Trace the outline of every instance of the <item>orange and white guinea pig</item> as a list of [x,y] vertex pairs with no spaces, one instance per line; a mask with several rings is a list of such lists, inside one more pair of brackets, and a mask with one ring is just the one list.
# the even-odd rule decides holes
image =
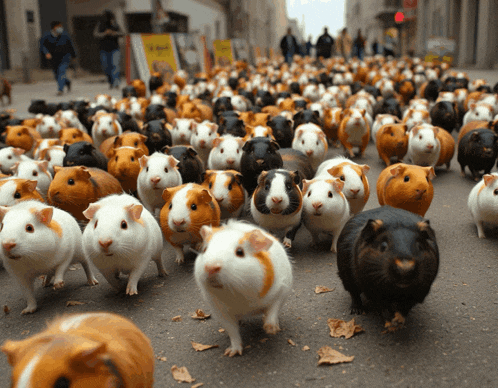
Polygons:
[[137,179],[141,169],[139,159],[146,154],[144,152],[141,148],[127,147],[121,147],[116,149],[112,149],[109,155],[108,168],[108,172],[116,178],[120,183],[123,189],[127,193],[133,193],[137,191]]
[[136,132],[126,132],[118,136],[114,136],[105,140],[100,145],[99,149],[107,158],[111,158],[112,150],[122,147],[132,147],[141,149],[145,155],[149,156],[149,151],[145,143],[147,137],[143,135]]
[[110,137],[115,136],[122,134],[122,128],[115,113],[98,113],[91,118],[94,122],[92,129],[92,135],[93,143],[98,147],[106,139]]
[[247,193],[242,184],[242,176],[238,171],[232,170],[207,170],[205,173],[204,179],[202,186],[207,187],[216,200],[221,209],[221,219],[236,218],[240,216],[247,198]]
[[6,340],[0,349],[5,353],[12,368],[11,381],[12,387],[35,387],[39,388],[66,387],[76,388],[97,387],[153,388],[154,353],[149,339],[133,322],[119,315],[105,312],[90,312],[81,314],[65,315],[52,321],[44,331],[20,341]]
[[370,127],[367,119],[365,116],[366,111],[363,109],[346,109],[344,112],[344,117],[342,120],[338,130],[338,137],[341,143],[347,151],[350,157],[354,157],[353,147],[358,145],[360,152],[360,157],[363,157],[370,138]]
[[93,144],[93,138],[85,132],[80,129],[76,128],[64,128],[59,131],[59,139],[63,146],[65,144],[71,145],[77,142],[86,141]]
[[406,154],[408,149],[408,139],[407,126],[404,124],[386,124],[379,129],[376,135],[376,145],[379,156],[388,167],[391,164],[390,159],[395,156],[400,162]]
[[25,179],[17,178],[16,179],[0,180],[0,206],[11,206],[21,201],[32,200],[37,200],[41,202],[45,202],[42,196],[36,189],[37,185],[37,181]]
[[37,140],[41,139],[40,134],[34,129],[30,127],[26,126],[7,126],[6,128],[5,143],[10,146],[11,146],[25,150],[27,156],[31,156]]

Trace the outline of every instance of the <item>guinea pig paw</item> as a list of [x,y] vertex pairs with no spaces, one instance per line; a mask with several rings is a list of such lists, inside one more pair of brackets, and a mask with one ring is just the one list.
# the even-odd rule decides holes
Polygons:
[[242,345],[243,344],[240,344],[236,346],[233,345],[225,350],[224,355],[226,356],[233,357],[237,355],[243,356],[242,355],[242,350],[243,352]]
[[37,306],[29,306],[29,305],[24,309],[22,310],[21,315],[24,315],[33,313],[37,310]]
[[63,288],[65,284],[63,280],[57,280],[59,281],[54,281],[53,288],[54,290],[58,289]]
[[281,330],[278,324],[266,323],[263,326],[263,328],[267,334],[275,335],[276,334]]
[[405,323],[405,318],[401,313],[397,312],[395,312],[394,318],[390,321],[385,322],[385,326],[386,330],[382,333],[390,333],[395,332],[404,327]]
[[42,283],[42,287],[49,287],[51,284],[51,280],[52,280],[50,276],[44,275],[42,277],[41,275]]
[[135,286],[131,285],[132,286],[128,285],[126,289],[126,294],[131,296],[132,295],[137,295],[138,293],[136,285]]
[[292,242],[288,237],[285,237],[283,240],[283,244],[285,248],[291,248]]
[[88,284],[91,286],[97,285],[99,284],[98,280],[94,277],[92,277],[92,278],[88,280]]

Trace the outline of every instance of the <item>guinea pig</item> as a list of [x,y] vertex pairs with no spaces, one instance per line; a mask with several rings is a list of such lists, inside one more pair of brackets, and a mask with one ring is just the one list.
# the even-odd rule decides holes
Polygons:
[[92,144],[86,141],[82,141],[69,145],[65,144],[63,149],[66,155],[63,160],[63,167],[81,166],[92,167],[101,169],[107,172],[108,159]]
[[272,130],[273,136],[275,140],[281,148],[291,148],[292,144],[293,136],[293,128],[292,121],[282,116],[276,116],[267,122],[267,124]]
[[323,128],[322,128],[329,142],[335,145],[338,140],[338,130],[341,122],[343,118],[343,109],[339,107],[334,107],[329,109],[326,109],[324,113]]
[[11,174],[12,172],[11,170],[14,165],[22,160],[27,160],[31,159],[24,155],[25,151],[23,148],[7,147],[0,150],[0,169],[2,173],[7,174]]
[[33,150],[36,144],[37,140],[42,139],[38,132],[34,129],[26,126],[7,126],[6,128],[5,143],[10,146],[23,149],[28,156],[33,155]]
[[438,160],[436,163],[436,166],[446,165],[448,171],[450,168],[451,161],[454,155],[455,149],[455,141],[451,133],[445,130],[439,129],[439,130],[436,136],[440,144],[441,149]]
[[155,262],[160,276],[165,276],[166,272],[161,257],[163,246],[162,234],[159,225],[152,215],[142,204],[138,199],[126,194],[110,195],[90,204],[83,214],[89,221],[84,230],[82,239],[84,252],[111,285],[116,288],[120,289],[119,273],[129,274],[126,290],[126,295],[133,295],[138,294],[137,287],[138,282],[151,260]]
[[165,203],[160,213],[160,224],[163,235],[165,239],[175,251],[175,262],[179,264],[184,263],[184,258],[183,249],[184,245],[198,245],[201,241],[200,229],[204,225],[217,227],[220,223],[220,208],[217,202],[209,191],[202,186],[194,183],[188,183],[177,187],[164,189],[162,196]]
[[320,234],[323,233],[333,236],[330,252],[336,253],[337,248],[337,241],[341,231],[345,224],[350,219],[350,213],[349,204],[345,196],[342,192],[344,184],[339,178],[323,179],[303,180],[303,224],[310,233],[312,238],[312,247],[318,247]]
[[463,118],[463,126],[471,121],[483,120],[486,121],[493,121],[493,108],[491,105],[484,103],[469,103],[469,110],[465,114]]
[[244,141],[242,138],[229,135],[224,135],[213,140],[213,147],[210,152],[207,163],[208,168],[214,170],[225,170],[230,169],[240,171],[240,164],[242,153],[242,146],[244,145]]
[[47,115],[43,115],[35,129],[39,133],[42,138],[55,138],[58,134],[62,127],[55,117]]
[[410,108],[405,111],[402,122],[404,124],[407,126],[408,133],[414,126],[420,125],[424,123],[431,124],[431,117],[429,112],[425,110],[419,109],[414,109]]
[[221,171],[211,170],[207,170],[205,173],[202,185],[208,189],[218,203],[221,212],[220,215],[221,220],[239,217],[244,208],[247,198],[247,193],[242,184],[242,176],[237,170],[225,170]]
[[202,175],[205,170],[204,165],[194,149],[189,146],[176,146],[172,147],[164,147],[163,152],[174,157],[179,161],[178,168],[182,178],[182,183],[196,183],[200,184],[203,180]]
[[484,222],[494,224],[498,223],[498,173],[493,173],[491,174],[485,174],[482,180],[474,186],[469,195],[468,200],[468,207],[474,222],[477,228],[479,238],[486,238],[484,231]]
[[258,175],[263,171],[267,171],[273,169],[281,168],[283,164],[282,158],[278,151],[280,147],[279,147],[278,143],[267,138],[258,137],[247,141],[242,148],[241,167],[241,172],[243,176],[243,184],[249,195],[251,195],[257,186]]
[[92,136],[93,142],[98,148],[105,139],[110,137],[119,135],[123,133],[121,125],[119,122],[115,113],[99,113],[92,117],[94,122],[92,129]]
[[390,159],[396,156],[397,161],[401,161],[406,154],[408,149],[408,141],[407,124],[386,124],[380,128],[376,135],[377,139],[375,143],[378,151],[379,156],[388,167],[391,163]]
[[37,182],[37,188],[40,193],[46,200],[48,189],[52,180],[52,176],[48,170],[48,161],[22,160],[14,165],[12,169],[14,178],[33,180]]
[[37,182],[33,180],[12,178],[8,179],[0,180],[0,206],[11,206],[19,202],[29,200],[37,200],[41,202],[45,202],[43,198],[40,193],[36,190]]
[[165,202],[162,198],[162,193],[165,188],[178,186],[182,184],[182,178],[178,169],[178,160],[172,156],[163,154],[159,152],[155,152],[150,156],[142,156],[139,160],[141,169],[137,179],[137,193],[139,198],[142,202],[146,209],[155,215],[157,210],[162,208]]
[[313,123],[319,126],[321,126],[321,121],[318,113],[319,112],[306,109],[298,112],[293,116],[293,129],[295,130],[299,125],[309,123]]
[[143,114],[143,118],[144,122],[147,122],[155,120],[163,120],[161,119],[167,120],[167,116],[163,105],[154,104],[150,104],[144,109]]
[[366,175],[370,168],[367,164],[360,165],[344,157],[339,156],[325,161],[319,166],[315,175],[315,178],[326,179],[330,179],[331,176],[338,178],[344,182],[343,192],[348,200],[351,213],[356,214],[362,211],[368,200],[370,192],[369,187],[369,183]]
[[190,144],[190,139],[193,131],[198,123],[195,120],[187,118],[174,119],[172,125],[166,124],[171,134],[173,146],[180,145],[186,145]]
[[[438,272],[439,264],[439,252],[435,234],[428,221],[413,213],[388,206],[378,208],[359,213],[347,222],[342,231],[337,246],[337,257],[338,273],[344,287],[352,297],[351,314],[362,314],[369,306],[385,314],[387,331],[394,331],[403,326],[407,315],[413,306],[424,301]],[[361,298],[363,294],[369,304],[365,306]]]
[[239,137],[243,137],[247,134],[246,130],[246,126],[243,120],[239,119],[238,116],[228,116],[222,115],[218,121],[219,125],[218,130],[218,134],[221,135],[228,134]]
[[1,349],[5,353],[12,368],[11,380],[12,386],[36,386],[40,388],[89,386],[93,387],[104,386],[119,386],[153,388],[154,354],[150,341],[140,329],[130,320],[118,315],[106,312],[88,312],[79,314],[66,315],[52,320],[44,331],[20,341],[5,341]]
[[247,127],[246,125],[246,136],[244,136],[244,142],[255,137],[266,137],[270,139],[275,140],[274,136],[273,135],[273,131],[271,127],[267,125],[262,125],[252,126],[248,125]]
[[148,149],[150,155],[155,152],[160,151],[166,146],[172,146],[172,139],[171,134],[166,126],[166,120],[162,119],[163,120],[151,120],[144,124],[140,131],[146,137],[145,144]]
[[239,320],[246,316],[263,313],[263,328],[267,334],[275,334],[280,330],[278,315],[280,308],[291,292],[293,279],[291,263],[283,246],[270,234],[257,226],[239,221],[231,220],[220,228],[204,226],[200,229],[204,248],[195,261],[194,274],[196,282],[204,299],[229,335],[230,343],[224,354],[228,356],[242,355],[243,348],[239,328]]
[[284,236],[283,243],[285,247],[290,248],[297,232],[301,224],[302,202],[302,193],[299,187],[301,180],[298,171],[293,172],[283,169],[273,169],[273,170],[261,172],[258,179],[258,184],[252,196],[250,207],[252,216],[255,222],[260,226],[271,232],[283,230]]
[[435,166],[439,158],[441,150],[441,144],[437,137],[439,129],[429,124],[423,124],[414,127],[409,133],[408,146],[408,150],[405,159],[407,162],[421,166]]
[[444,129],[450,133],[457,127],[457,115],[456,108],[455,104],[448,101],[438,101],[432,108],[430,112],[431,124]]
[[113,149],[117,149],[121,147],[131,147],[141,149],[145,155],[149,155],[149,150],[145,144],[146,138],[144,135],[134,132],[127,132],[129,133],[124,133],[118,136],[115,136],[107,139],[102,142],[99,148],[102,153],[109,159]]
[[285,148],[279,150],[282,160],[282,168],[291,171],[297,171],[301,180],[299,187],[302,191],[302,179],[312,179],[315,171],[312,166],[309,158],[303,153],[301,151],[290,148]]
[[39,155],[38,160],[45,160],[49,162],[48,170],[53,176],[53,166],[63,166],[63,160],[66,155],[62,146],[57,145],[41,150]]
[[209,121],[205,121],[199,124],[198,124],[192,134],[190,141],[191,145],[197,153],[199,157],[202,161],[205,167],[207,167],[208,158],[211,150],[213,147],[213,143],[214,139],[218,138],[219,134],[217,133],[218,125]]
[[38,139],[35,144],[33,150],[33,158],[35,159],[39,159],[40,152],[43,150],[56,145],[61,145],[61,141],[58,139],[53,138],[55,139]]
[[338,130],[338,137],[340,142],[348,153],[350,157],[354,157],[353,147],[358,145],[360,153],[359,157],[363,157],[370,138],[370,127],[365,116],[365,110],[361,110],[353,108],[344,110],[344,117],[342,120]]
[[484,174],[489,174],[495,163],[498,155],[498,137],[495,133],[488,129],[475,129],[464,135],[458,144],[458,152],[457,159],[461,167],[461,173],[462,177],[465,177],[465,167],[468,166],[474,180],[477,181],[480,179],[480,171],[484,170]]
[[122,147],[111,150],[107,171],[119,181],[125,193],[135,193],[137,190],[137,181],[140,170],[140,164],[139,159],[146,154],[144,152],[141,148],[127,147]]
[[65,110],[59,110],[54,117],[55,121],[61,123],[66,127],[72,127],[77,128],[85,132],[88,132],[84,126],[78,118],[78,114],[75,110],[71,109],[67,109]]
[[295,135],[292,144],[293,149],[303,152],[310,160],[313,170],[316,170],[318,167],[324,160],[328,150],[328,145],[326,135],[318,125],[311,123],[299,125],[295,130]]
[[83,214],[89,204],[95,202],[102,197],[112,194],[121,194],[123,190],[118,180],[105,171],[97,168],[89,168],[82,166],[77,166],[73,167],[54,167],[55,174],[48,190],[48,203],[62,209],[73,215],[78,220],[85,221],[86,219]]
[[489,129],[495,132],[496,134],[495,126],[495,124],[498,129],[498,120],[495,121],[497,122],[480,120],[478,121],[472,121],[461,127],[459,132],[458,133],[457,142],[458,144],[463,137],[465,135],[469,132],[475,129],[479,129],[481,128],[485,129]]
[[89,284],[94,285],[98,283],[94,276],[82,249],[82,236],[78,223],[70,214],[60,209],[45,204],[35,200],[20,202],[11,207],[0,207],[0,219],[3,227],[0,232],[1,254],[5,269],[16,279],[27,301],[27,306],[21,313],[26,314],[36,312],[37,306],[33,286],[34,279],[41,275],[46,275],[46,285],[53,276],[53,285],[56,290],[64,286],[63,276],[70,264],[74,261],[80,262],[84,268]]
[[229,97],[220,97],[216,99],[216,100],[213,107],[213,111],[214,117],[218,120],[220,117],[222,112],[227,111],[232,111],[233,107],[231,103],[231,98]]
[[410,165],[401,163],[397,163],[385,169],[381,172],[377,181],[377,193],[378,201],[381,206],[386,205],[407,210],[419,215],[423,217],[429,208],[433,198],[434,192],[431,180],[435,177],[434,167],[423,167],[415,165]]

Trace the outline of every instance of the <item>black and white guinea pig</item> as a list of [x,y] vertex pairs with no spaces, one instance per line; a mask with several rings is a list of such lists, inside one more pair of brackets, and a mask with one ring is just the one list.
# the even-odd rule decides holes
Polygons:
[[202,184],[202,176],[205,170],[202,160],[198,156],[196,151],[190,146],[175,146],[173,147],[164,147],[163,153],[170,155],[177,159],[179,163],[177,167],[181,175],[183,183],[195,183]]

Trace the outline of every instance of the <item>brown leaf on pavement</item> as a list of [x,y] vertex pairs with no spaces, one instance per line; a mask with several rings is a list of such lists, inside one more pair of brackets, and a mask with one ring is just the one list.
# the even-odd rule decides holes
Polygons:
[[173,323],[174,322],[181,322],[182,320],[182,319],[181,315],[179,315],[172,318]]
[[156,356],[156,359],[161,361],[166,362],[167,360],[167,358],[163,356]]
[[198,388],[204,385],[204,383],[199,383],[194,385],[190,388]]
[[323,346],[325,347],[320,348],[317,352],[320,358],[319,357],[318,365],[326,364],[333,365],[331,364],[347,363],[352,362],[355,356],[347,356],[335,350],[328,346]]
[[303,345],[302,351],[306,351],[310,350],[310,347],[306,345],[304,347]]
[[67,307],[79,305],[83,305],[88,303],[85,302],[75,301],[67,301],[66,306]]
[[333,291],[336,289],[334,288],[330,288],[323,286],[316,286],[315,291],[316,294],[319,294]]
[[330,329],[330,336],[337,338],[344,336],[347,340],[353,336],[358,333],[365,331],[361,326],[355,324],[354,317],[351,321],[347,322],[342,320],[329,318],[327,321],[327,323]]
[[293,340],[289,339],[286,341],[292,346],[296,346],[296,344]]
[[10,309],[7,305],[4,305],[3,307],[3,311],[5,315],[8,315],[9,314],[11,310]]
[[192,378],[189,373],[186,367],[184,367],[178,368],[177,365],[173,365],[171,369],[172,374],[174,379],[179,382],[184,382],[191,383],[196,381]]
[[205,345],[191,341],[191,344],[194,349],[199,352],[213,348],[217,348],[220,346],[218,345]]
[[202,320],[207,319],[212,315],[208,314],[205,314],[203,310],[201,309],[197,309],[195,312],[195,314],[191,316],[194,319]]

